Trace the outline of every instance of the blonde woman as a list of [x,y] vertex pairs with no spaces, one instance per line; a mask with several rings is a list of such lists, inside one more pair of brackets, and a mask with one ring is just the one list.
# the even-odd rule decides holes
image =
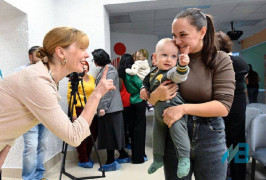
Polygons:
[[0,81],[0,170],[8,153],[16,138],[20,136],[36,125],[41,122],[45,126],[54,134],[67,143],[73,146],[78,146],[84,138],[90,135],[89,127],[91,123],[100,100],[108,90],[115,89],[112,80],[106,80],[106,75],[108,67],[104,70],[103,76],[100,82],[90,97],[80,116],[72,123],[61,108],[58,102],[59,97],[58,88],[58,83],[68,74],[75,72],[83,72],[84,63],[89,56],[86,50],[89,44],[89,40],[86,34],[81,31],[74,28],[64,27],[59,27],[53,29],[46,34],[43,41],[43,48],[38,49],[36,53],[37,57],[41,59],[38,63],[11,75]]

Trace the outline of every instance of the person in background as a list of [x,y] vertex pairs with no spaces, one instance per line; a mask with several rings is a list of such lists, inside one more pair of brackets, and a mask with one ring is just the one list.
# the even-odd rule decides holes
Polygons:
[[[99,118],[98,121],[98,149],[106,149],[107,155],[107,160],[103,168],[106,171],[113,171],[117,170],[121,168],[121,163],[127,163],[131,161],[126,151],[124,150],[125,146],[124,126],[123,121],[123,113],[122,115],[123,106],[119,90],[119,79],[117,70],[111,64],[110,56],[102,49],[96,49],[92,52],[94,64],[97,66],[102,68],[96,78],[96,85],[99,83],[102,77],[103,69],[108,65],[108,70],[106,78],[112,80],[117,90],[110,91],[104,95],[101,99],[97,109],[97,114]],[[119,151],[120,156],[116,160],[114,157],[114,153],[115,149]]]
[[[248,72],[248,65],[244,59],[238,56],[232,56],[232,49],[233,43],[226,33],[220,31],[216,32],[216,37],[220,50],[226,52],[230,57],[233,63],[233,67],[235,72],[236,87],[234,93],[234,99],[228,116],[223,117],[225,124],[226,142],[228,149],[232,144],[234,149],[239,143],[246,143],[245,134],[245,128],[246,96],[244,90],[244,84],[245,78]],[[230,169],[230,175],[233,180],[242,180],[246,178],[246,163],[236,163],[232,160],[229,165]]]
[[[186,103],[176,106],[170,107],[165,110],[163,115],[165,124],[169,127],[183,116],[188,115],[187,125],[191,146],[190,158],[191,162],[190,172],[188,176],[181,178],[177,178],[177,170],[178,160],[176,157],[176,151],[169,133],[166,139],[164,162],[164,171],[166,180],[186,179],[191,179],[193,172],[196,180],[226,180],[227,162],[221,163],[222,157],[226,151],[226,146],[223,116],[227,116],[230,110],[233,101],[235,85],[235,79],[231,58],[225,53],[217,50],[215,43],[215,28],[211,16],[203,13],[200,9],[194,8],[189,8],[180,12],[174,19],[172,25],[172,33],[174,42],[178,47],[181,54],[189,47],[188,55],[190,59],[189,67],[190,69],[187,80],[183,82],[179,85],[179,92]],[[175,96],[177,89],[177,85],[166,81],[150,94],[149,103],[154,104],[158,101],[165,101],[171,99]]]
[[36,56],[42,60],[18,72],[13,73],[0,81],[0,159],[0,171],[11,147],[17,138],[38,124],[41,123],[54,134],[67,143],[72,146],[78,146],[90,133],[89,127],[96,111],[99,102],[106,92],[115,89],[112,80],[107,80],[106,76],[108,65],[104,71],[101,80],[91,95],[80,116],[73,122],[71,122],[57,101],[61,98],[58,91],[58,82],[72,72],[83,72],[84,63],[89,56],[86,50],[89,44],[89,40],[87,35],[81,31],[70,27],[58,27],[49,31],[45,36],[43,42],[43,46],[36,51]]
[[124,78],[125,73],[121,73],[120,69],[125,65],[120,63],[119,62],[118,71],[119,81],[120,81],[119,85],[120,89],[120,93],[123,105],[123,117],[124,123],[125,141],[126,147],[127,149],[131,149],[131,135],[129,129],[129,124],[130,120],[129,119],[131,118],[130,111],[131,113],[130,104],[130,95],[127,91],[123,80],[125,77]]
[[151,80],[154,75],[155,75],[158,69],[157,66],[157,59],[154,58],[152,54],[151,59],[151,61],[152,65],[150,74],[149,75],[149,80]]
[[127,74],[132,75],[137,75],[143,82],[143,80],[145,77],[150,71],[150,67],[148,61],[144,56],[142,52],[138,51],[136,56],[136,60],[132,66],[131,68],[127,68],[126,71]]
[[248,64],[249,67],[249,71],[245,81],[247,85],[247,91],[248,95],[249,103],[257,103],[258,101],[257,102],[258,95],[259,85],[260,79],[257,72],[254,71],[251,64]]
[[154,60],[153,55],[151,55],[151,63],[152,67],[151,68],[152,70],[157,67],[157,63],[155,59]]
[[[24,134],[23,135],[24,144],[23,157],[22,174],[22,178],[25,180],[33,180],[46,179],[43,176],[45,170],[43,162],[44,160],[45,151],[47,150],[46,145],[48,138],[48,131],[43,124],[40,123],[28,131]],[[36,51],[41,47],[39,46],[34,46],[29,49],[28,54],[30,62],[31,63],[21,66],[15,70],[20,71],[33,64],[36,64],[40,59],[36,57]]]
[[[144,49],[140,49],[140,50],[136,52],[136,55],[134,63],[131,68],[126,68],[126,73],[132,76],[137,75],[142,82],[145,77],[145,76],[150,73],[150,68],[147,58],[146,60],[147,53]],[[154,109],[154,108],[147,100],[146,102],[148,111],[153,111]]]
[[28,55],[30,62],[17,68],[16,68],[15,72],[17,72],[24,69],[29,66],[33,64],[36,64],[39,60],[40,62],[40,59],[36,57],[36,50],[39,50],[37,49],[41,47],[39,46],[33,46],[29,49],[28,54]]
[[138,51],[134,51],[136,52],[132,53],[132,57],[135,62],[137,59],[137,55]]
[[[84,70],[84,76],[79,78],[82,78],[82,81],[79,81],[78,90],[80,97],[76,96],[76,100],[77,104],[74,106],[73,111],[73,120],[75,121],[82,111],[85,106],[85,99],[88,100],[93,91],[95,87],[95,78],[91,75],[87,74],[89,70],[89,65],[87,61],[85,61]],[[85,168],[93,168],[94,163],[91,159],[90,157],[93,145],[93,142],[90,136],[86,138],[85,138],[77,148],[78,156],[79,161],[78,166]],[[98,134],[98,123],[97,116],[95,115],[92,121],[92,123],[90,127],[91,134],[94,140],[95,141],[96,141]],[[69,81],[68,86],[68,92],[67,96],[68,98],[68,102],[69,102],[71,94],[71,81]],[[83,93],[83,88],[84,86],[84,91]],[[83,83],[83,86],[82,85],[81,83]],[[70,101],[73,102],[73,100]],[[69,108],[72,109],[72,107]]]
[[141,99],[139,93],[142,86],[142,82],[137,75],[133,75],[133,76],[126,73],[126,68],[131,68],[134,63],[134,61],[133,57],[129,54],[123,54],[119,63],[119,73],[121,77],[122,77],[125,84],[127,90],[130,94],[131,117],[129,120],[130,120],[129,125],[129,129],[131,137],[132,155],[132,163],[137,164],[143,163],[148,160],[145,153],[145,149],[146,127],[146,117],[145,113],[146,109],[146,102]]

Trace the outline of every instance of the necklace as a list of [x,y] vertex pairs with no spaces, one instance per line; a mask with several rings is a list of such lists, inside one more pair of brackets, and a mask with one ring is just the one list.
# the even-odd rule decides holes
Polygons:
[[51,70],[49,70],[49,73],[52,79],[56,85],[57,87],[57,91],[59,88],[59,83],[57,81],[56,83],[52,75]]

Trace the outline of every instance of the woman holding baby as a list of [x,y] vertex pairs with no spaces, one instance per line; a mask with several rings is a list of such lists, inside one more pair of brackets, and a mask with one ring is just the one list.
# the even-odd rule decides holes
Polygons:
[[[217,50],[215,43],[215,31],[213,22],[211,16],[203,13],[200,9],[190,8],[179,13],[175,18],[172,24],[172,30],[173,40],[178,47],[181,55],[189,47],[188,53],[190,60],[189,66],[190,70],[187,80],[177,86],[169,81],[161,84],[155,91],[150,94],[149,102],[154,105],[158,101],[163,101],[171,99],[175,96],[175,92],[179,89],[181,95],[186,103],[181,105],[170,107],[165,110],[163,116],[165,124],[169,127],[176,121],[187,114],[187,124],[191,147],[190,151],[191,167],[188,176],[181,178],[177,178],[177,167],[178,161],[171,137],[168,135],[166,139],[164,162],[164,167],[165,177],[167,180],[186,179],[191,179],[192,172],[197,180],[226,180],[227,162],[222,163],[222,157],[226,151],[224,124],[222,117],[228,115],[233,101],[235,85],[233,66],[229,56],[225,53]],[[143,98],[141,91],[140,97]]]

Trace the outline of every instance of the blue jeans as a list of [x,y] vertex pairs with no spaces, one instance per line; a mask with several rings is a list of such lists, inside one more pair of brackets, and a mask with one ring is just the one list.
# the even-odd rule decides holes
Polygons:
[[43,174],[45,170],[43,165],[44,155],[46,149],[46,142],[48,138],[47,135],[48,130],[42,124],[38,124],[23,135],[24,141],[23,161],[22,176],[24,180],[38,180],[43,178]]
[[[225,140],[224,120],[220,117],[216,118],[204,118],[192,116],[189,116],[187,124],[191,145],[191,166],[189,175],[180,179],[185,180],[190,180],[193,172],[196,180],[225,180],[227,171],[227,162],[222,163],[222,155],[227,151]],[[177,176],[177,166],[178,160],[176,157],[176,151],[174,147],[173,143],[169,135],[166,139],[166,144],[164,160],[164,171],[166,180],[180,180]]]

